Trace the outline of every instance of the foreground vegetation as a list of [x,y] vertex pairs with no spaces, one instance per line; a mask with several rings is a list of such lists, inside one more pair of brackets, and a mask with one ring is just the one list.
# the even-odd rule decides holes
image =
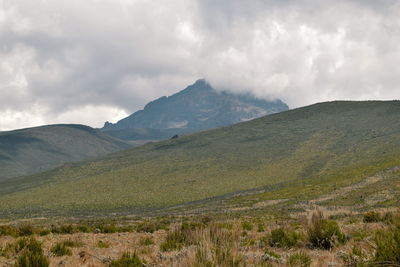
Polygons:
[[369,221],[371,214],[343,216],[339,219],[325,217],[321,212],[316,212],[309,218],[300,216],[283,220],[271,220],[264,217],[244,217],[233,219],[223,219],[203,216],[193,217],[138,219],[134,220],[120,219],[119,224],[103,221],[91,222],[85,221],[62,224],[58,221],[58,226],[45,223],[14,223],[0,225],[0,266],[11,266],[135,266],[324,266],[328,265],[339,266],[396,266],[400,264],[400,214],[391,212],[375,212],[379,220]]

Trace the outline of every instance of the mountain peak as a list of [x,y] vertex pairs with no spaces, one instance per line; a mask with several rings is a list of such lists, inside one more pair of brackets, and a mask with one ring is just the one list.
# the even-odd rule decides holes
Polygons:
[[205,86],[210,84],[203,78],[200,79],[196,80],[194,84],[192,85],[195,86]]
[[[204,79],[198,79],[192,84],[186,87],[186,88],[179,92],[174,95],[185,93],[189,91],[212,91],[215,89]],[[173,94],[171,97],[174,96]]]
[[148,103],[143,110],[138,111],[114,124],[110,123],[105,124],[103,130],[109,131],[116,130],[137,128],[158,129],[176,129],[176,134],[191,132],[224,126],[260,117],[266,115],[282,111],[287,110],[288,106],[280,100],[270,101],[260,99],[247,95],[216,91],[205,79],[198,79],[196,82],[188,86],[183,90],[168,97],[164,96]]

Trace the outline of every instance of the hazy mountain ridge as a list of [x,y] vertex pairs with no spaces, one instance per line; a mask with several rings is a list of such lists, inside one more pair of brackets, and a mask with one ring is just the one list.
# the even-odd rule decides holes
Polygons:
[[280,100],[268,101],[256,98],[250,95],[238,94],[234,94],[226,92],[218,92],[208,83],[204,80],[198,80],[194,84],[179,92],[169,97],[164,96],[147,104],[143,110],[138,111],[114,124],[106,122],[102,130],[106,131],[115,130],[120,130],[134,128],[140,128],[164,130],[174,130],[175,133],[186,133],[229,125],[263,116],[269,114],[275,113],[287,110],[288,106]]
[[108,136],[100,131],[84,125],[49,125],[45,126],[16,130],[0,132],[0,180],[18,176],[32,174],[38,172],[47,170],[61,165],[66,162],[75,161],[101,156],[131,147],[126,143]]

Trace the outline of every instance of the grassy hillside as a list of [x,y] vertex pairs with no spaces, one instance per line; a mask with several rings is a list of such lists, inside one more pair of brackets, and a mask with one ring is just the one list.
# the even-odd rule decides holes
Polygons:
[[162,140],[169,139],[178,133],[182,133],[182,129],[162,129],[140,128],[129,128],[131,129],[108,130],[103,130],[103,132],[115,138],[128,141],[138,141],[143,140],[141,141],[152,140]]
[[102,156],[109,153],[118,151],[130,147],[126,143],[112,138],[102,133],[98,130],[82,125],[52,125],[4,132],[0,132],[0,181],[8,178],[40,172],[62,165],[66,162],[77,161],[88,158]]
[[382,102],[366,102],[334,102],[318,104],[269,116],[223,128],[203,132],[116,153],[97,160],[73,164],[51,171],[19,180],[18,185],[7,183],[0,184],[0,208],[1,212],[22,213],[48,212],[61,213],[75,212],[79,213],[111,211],[140,211],[177,205],[190,202],[194,205],[205,203],[210,207],[217,203],[206,200],[229,198],[233,207],[260,200],[265,201],[280,200],[276,203],[299,203],[350,185],[361,182],[365,178],[400,164],[400,101]]

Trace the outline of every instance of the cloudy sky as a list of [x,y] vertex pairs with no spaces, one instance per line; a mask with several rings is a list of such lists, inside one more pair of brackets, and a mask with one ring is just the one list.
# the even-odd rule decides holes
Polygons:
[[51,123],[81,123],[100,128],[106,120],[113,122],[141,108],[150,100],[179,91],[199,78],[206,78],[214,87],[236,91],[247,91],[264,98],[281,98],[293,108],[323,101],[338,99],[400,99],[400,1],[394,0],[217,0],[0,0],[0,130],[5,130]]

